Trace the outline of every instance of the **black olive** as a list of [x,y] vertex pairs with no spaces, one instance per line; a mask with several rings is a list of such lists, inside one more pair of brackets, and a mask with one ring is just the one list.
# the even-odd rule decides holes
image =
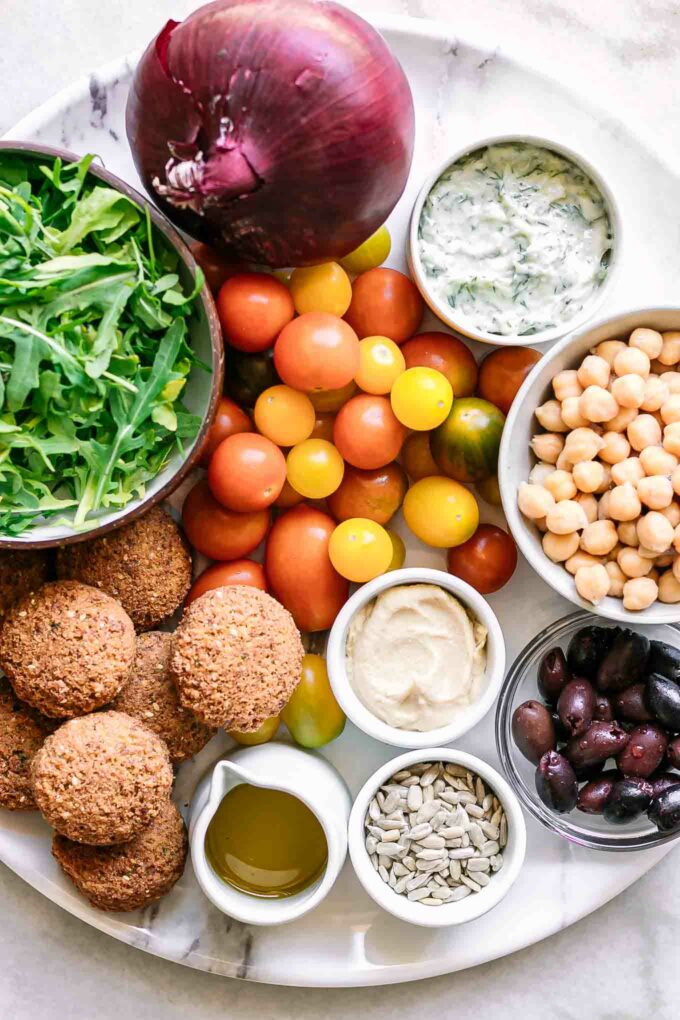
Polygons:
[[676,737],[671,741],[669,743],[666,752],[669,765],[674,768],[680,768],[680,737]]
[[595,709],[593,715],[593,720],[611,722],[614,718],[614,712],[611,701],[607,696],[596,692],[596,696]]
[[596,674],[599,665],[609,650],[620,628],[608,628],[597,626],[588,626],[581,629],[572,637],[567,650],[567,662],[572,673],[592,679]]
[[549,710],[537,700],[530,700],[520,705],[513,714],[512,721],[512,733],[515,743],[524,756],[533,763],[537,764],[546,751],[553,750],[556,746],[556,736],[553,721]]
[[539,666],[537,678],[538,689],[542,696],[549,704],[554,705],[557,701],[562,689],[571,678],[571,674],[561,647],[555,647],[545,654]]
[[577,803],[578,810],[590,814],[602,814],[604,808],[610,797],[614,787],[621,777],[617,770],[608,770],[582,787],[578,794]]
[[646,703],[645,695],[647,686],[643,683],[636,683],[616,693],[613,700],[614,708],[616,712],[617,718],[622,718],[627,721],[640,722],[650,721],[653,717]]
[[680,684],[680,649],[663,642],[652,640],[650,644],[650,653],[647,668],[649,673],[655,673],[666,677]]
[[536,770],[535,781],[538,794],[543,803],[553,810],[559,813],[565,813],[571,811],[577,803],[578,785],[575,773],[569,762],[560,754],[554,751],[550,751],[543,755]]
[[595,682],[598,689],[602,692],[618,691],[639,681],[645,675],[650,643],[648,637],[629,630],[622,630],[616,636],[609,650],[599,665]]
[[680,774],[665,772],[649,777],[649,781],[653,789],[653,797],[657,797],[662,792],[674,786],[680,786]]
[[622,824],[635,818],[649,807],[652,796],[652,785],[643,780],[629,779],[624,779],[615,783],[604,809],[603,814],[606,820],[614,824]]
[[653,674],[648,678],[646,690],[646,701],[655,718],[674,732],[680,731],[680,687],[672,681],[665,677],[658,674]]
[[594,722],[585,733],[573,737],[566,746],[564,753],[574,767],[580,769],[603,762],[619,754],[627,744],[629,737],[628,733],[616,722]]
[[596,701],[595,691],[589,681],[581,678],[573,678],[563,689],[559,697],[557,705],[557,711],[563,727],[569,737],[585,732],[593,720]]
[[630,732],[628,742],[616,759],[618,768],[624,776],[647,778],[658,769],[665,755],[668,743],[668,739],[664,731],[654,723],[647,722],[638,725]]
[[680,785],[676,785],[665,790],[653,798],[647,812],[650,820],[660,831],[672,831],[680,827]]

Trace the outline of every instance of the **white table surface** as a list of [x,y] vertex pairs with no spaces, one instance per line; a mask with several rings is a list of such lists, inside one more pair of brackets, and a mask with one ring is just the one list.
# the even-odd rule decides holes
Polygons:
[[[259,1018],[346,1018],[360,1011],[366,1020],[471,1015],[477,1020],[520,1013],[527,1020],[591,1018],[597,1020],[669,1019],[677,1014],[680,978],[677,956],[680,926],[680,859],[676,850],[635,886],[595,914],[549,940],[503,960],[451,976],[395,987],[327,991],[257,986],[189,970],[143,954],[89,928],[36,893],[0,864],[0,1016],[20,1020],[108,1020],[118,1017],[214,1020],[255,1011]],[[458,31],[528,53],[532,62],[616,111],[670,163],[678,166],[680,110],[680,5],[674,0],[352,0],[350,7],[447,19]],[[185,0],[113,0],[100,4],[87,0],[1,0],[0,80],[4,83],[0,105],[0,133],[73,78],[145,43],[168,16],[181,17],[197,3]]]

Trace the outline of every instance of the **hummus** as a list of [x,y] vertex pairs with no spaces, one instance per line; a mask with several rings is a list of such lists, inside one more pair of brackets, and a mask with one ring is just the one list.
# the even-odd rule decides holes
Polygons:
[[389,725],[399,729],[425,731],[438,728],[452,721],[461,709],[478,699],[486,661],[486,630],[453,595],[438,586],[429,584],[411,584],[389,588],[355,614],[349,629],[346,648],[346,662],[350,683],[363,704],[375,715]]

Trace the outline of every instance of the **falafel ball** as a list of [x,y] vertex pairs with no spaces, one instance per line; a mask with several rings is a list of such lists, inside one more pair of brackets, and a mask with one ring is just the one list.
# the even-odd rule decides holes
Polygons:
[[16,604],[6,615],[0,627],[0,667],[8,677],[18,697],[46,715],[59,718],[81,715],[103,706],[116,696],[129,676],[135,654],[135,634],[132,622],[120,603],[103,592],[75,581],[58,581],[48,583]]
[[238,585],[218,588],[205,593],[190,605],[173,637],[170,672],[178,690],[180,702],[209,725],[244,731],[256,730],[268,717],[278,714],[287,702],[300,679],[303,650],[300,635],[289,612],[273,598],[259,589]]
[[0,619],[15,602],[39,588],[47,581],[49,574],[49,557],[47,551],[39,549],[33,550],[9,549],[0,551]]
[[31,772],[35,801],[46,820],[62,835],[77,842],[98,845],[111,845],[130,841],[156,818],[170,794],[173,776],[166,745],[158,736],[138,721],[122,712],[106,711],[68,721],[49,737],[33,760]]
[[191,586],[192,570],[191,556],[180,529],[171,516],[158,505],[135,521],[100,538],[63,547],[57,553],[57,576],[63,578],[74,579],[97,588],[119,600],[131,618],[137,630],[143,631],[153,629],[175,613],[182,604]]
[[0,677],[0,806],[12,810],[31,810],[36,808],[30,777],[31,762],[50,731],[47,720],[18,699],[6,679]]
[[52,852],[64,872],[95,908],[106,911],[130,911],[144,907],[168,893],[183,873],[188,851],[188,842],[185,824],[174,803],[168,799],[153,822],[129,843],[107,847],[83,845],[56,833],[53,841]]
[[138,635],[135,660],[129,680],[109,708],[125,713],[138,719],[166,742],[172,763],[180,763],[193,757],[205,746],[215,733],[214,728],[208,727],[179,703],[177,690],[168,673],[172,639],[172,634],[155,631]]

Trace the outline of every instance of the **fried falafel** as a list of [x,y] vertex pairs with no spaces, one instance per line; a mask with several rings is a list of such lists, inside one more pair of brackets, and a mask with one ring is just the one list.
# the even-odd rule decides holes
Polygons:
[[32,760],[43,744],[50,731],[48,721],[18,699],[7,680],[0,677],[0,806],[10,810],[34,810],[36,806],[33,795],[30,772]]
[[49,556],[46,550],[38,549],[2,549],[0,553],[0,618],[2,618],[10,607],[20,599],[39,588],[48,580],[50,564]]

